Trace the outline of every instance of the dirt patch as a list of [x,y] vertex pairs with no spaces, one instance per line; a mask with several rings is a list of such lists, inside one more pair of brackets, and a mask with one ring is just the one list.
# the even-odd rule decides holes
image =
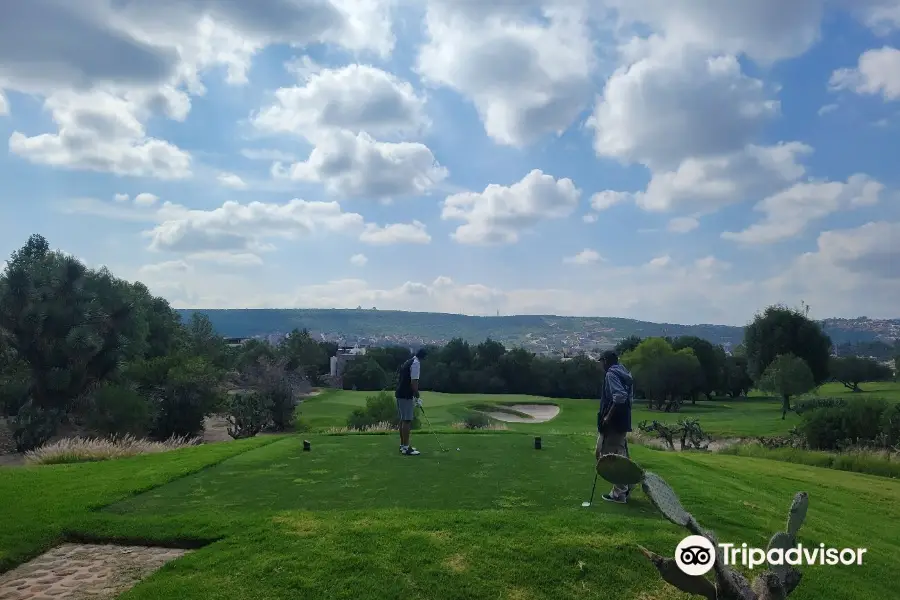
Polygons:
[[232,441],[232,437],[228,435],[227,430],[229,426],[225,415],[212,415],[205,418],[204,423],[204,428],[202,436],[202,442],[205,443]]
[[505,422],[518,423],[536,423],[547,422],[554,418],[559,414],[560,410],[559,406],[553,405],[525,404],[515,404],[507,407],[510,409],[530,416],[524,417],[506,412],[494,411],[489,411],[485,413],[493,419]]
[[0,600],[36,600],[93,598],[99,600],[113,599],[167,563],[186,554],[189,550],[135,546],[64,544],[0,576]]

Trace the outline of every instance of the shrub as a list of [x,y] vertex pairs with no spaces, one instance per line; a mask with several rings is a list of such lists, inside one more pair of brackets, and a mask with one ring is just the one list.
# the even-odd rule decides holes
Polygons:
[[28,400],[30,382],[27,370],[18,365],[15,367],[10,367],[4,372],[0,373],[0,416],[12,417],[16,415],[20,409]]
[[799,428],[809,448],[816,450],[838,450],[849,445],[874,443],[878,440],[883,429],[883,416],[888,408],[888,402],[880,399],[867,399],[850,402],[844,405],[827,408],[820,408],[804,413],[804,421]]
[[820,408],[824,408],[841,407],[846,405],[847,401],[842,398],[830,398],[832,397],[820,398],[820,397],[802,400],[795,403],[794,409],[797,414],[801,415],[806,412]]
[[480,412],[471,412],[465,416],[463,422],[466,429],[484,429],[489,428],[492,422],[488,416]]
[[22,406],[12,420],[11,427],[13,438],[17,452],[25,452],[36,448],[44,444],[55,434],[62,417],[61,412],[56,410],[44,410],[34,405],[33,401],[29,400],[26,404]]
[[881,432],[885,437],[885,444],[893,447],[900,446],[900,404],[893,404],[885,410],[882,416],[881,427]]
[[92,394],[86,418],[86,425],[90,430],[103,436],[118,435],[132,435],[138,437],[145,436],[152,426],[155,415],[150,401],[133,387],[119,384],[106,384],[101,386]]
[[152,433],[155,439],[162,440],[174,437],[196,436],[202,432],[204,419],[222,400],[217,391],[217,385],[222,375],[202,358],[190,358],[169,369],[166,374],[166,382],[161,386],[156,388],[154,393],[157,403],[157,416]]
[[[390,392],[381,392],[366,398],[366,407],[354,409],[349,416],[347,423],[347,428],[358,430],[367,429],[379,423],[389,423],[393,429],[399,428],[399,422],[395,397]],[[414,418],[411,428],[416,429],[420,425],[418,413],[414,413]]]
[[174,438],[161,442],[136,438],[129,435],[119,437],[105,438],[67,438],[51,444],[44,445],[27,453],[25,459],[30,464],[57,464],[99,461],[167,451],[195,445],[200,441],[196,438]]
[[270,407],[266,397],[261,393],[251,393],[233,394],[230,399],[229,413],[227,419],[229,425],[227,432],[233,439],[240,439],[257,436],[270,422]]

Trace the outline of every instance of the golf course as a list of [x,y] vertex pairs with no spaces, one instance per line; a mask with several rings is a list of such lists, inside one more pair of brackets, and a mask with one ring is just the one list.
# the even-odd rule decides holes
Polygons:
[[[592,491],[596,408],[595,401],[423,393],[427,420],[411,437],[421,456],[400,457],[395,433],[350,433],[342,429],[351,409],[364,405],[367,392],[333,391],[306,399],[298,408],[302,434],[271,435],[103,462],[0,469],[0,501],[4,507],[0,535],[0,573],[7,572],[63,542],[154,545],[188,550],[124,593],[124,599],[212,598],[497,599],[621,598],[651,600],[690,598],[663,581],[638,545],[669,557],[686,532],[663,518],[641,490],[623,506],[598,499],[609,486],[601,478],[593,505],[581,507]],[[801,566],[803,579],[791,599],[895,597],[897,556],[900,549],[900,483],[896,479],[712,452],[667,452],[633,444],[632,459],[664,478],[701,525],[716,532],[720,541],[765,548],[772,534],[783,529],[786,512],[796,491],[809,493],[809,511],[799,539],[806,547],[867,548],[863,565]],[[753,398],[685,404],[678,416],[635,407],[635,420],[695,417],[713,437],[774,435],[785,432],[800,418],[792,413],[782,422],[779,400]],[[473,407],[548,404],[559,405],[559,414],[544,423],[505,423],[505,430],[460,430],[453,426]],[[866,394],[896,400],[900,387],[890,383],[869,385]],[[0,588],[0,599],[40,597]],[[837,386],[819,395],[841,395]],[[533,437],[542,437],[542,448],[536,451]]]

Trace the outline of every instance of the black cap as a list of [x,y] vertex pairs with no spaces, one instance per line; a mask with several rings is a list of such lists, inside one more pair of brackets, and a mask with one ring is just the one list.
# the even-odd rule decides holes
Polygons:
[[427,351],[424,347],[419,349],[415,352],[415,356],[420,359],[424,359],[427,355]]
[[601,355],[601,359],[606,366],[610,366],[618,364],[618,357],[616,353],[611,350],[607,350]]

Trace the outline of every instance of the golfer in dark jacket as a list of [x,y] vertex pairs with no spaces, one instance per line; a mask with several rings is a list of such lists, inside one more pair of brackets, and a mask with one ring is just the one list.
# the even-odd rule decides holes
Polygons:
[[[600,408],[598,415],[598,437],[595,455],[599,459],[600,455],[615,454],[628,457],[627,434],[632,431],[631,414],[633,402],[633,378],[626,368],[619,363],[615,352],[607,351],[600,357],[605,371],[604,383],[601,391]],[[604,500],[625,504],[632,487],[615,485],[609,493],[602,496]]]
[[414,418],[415,407],[422,406],[418,386],[421,368],[420,361],[427,354],[424,348],[417,351],[415,355],[403,363],[399,370],[398,384],[395,394],[400,425],[400,453],[409,456],[420,455],[419,451],[410,445],[410,437],[411,425]]

